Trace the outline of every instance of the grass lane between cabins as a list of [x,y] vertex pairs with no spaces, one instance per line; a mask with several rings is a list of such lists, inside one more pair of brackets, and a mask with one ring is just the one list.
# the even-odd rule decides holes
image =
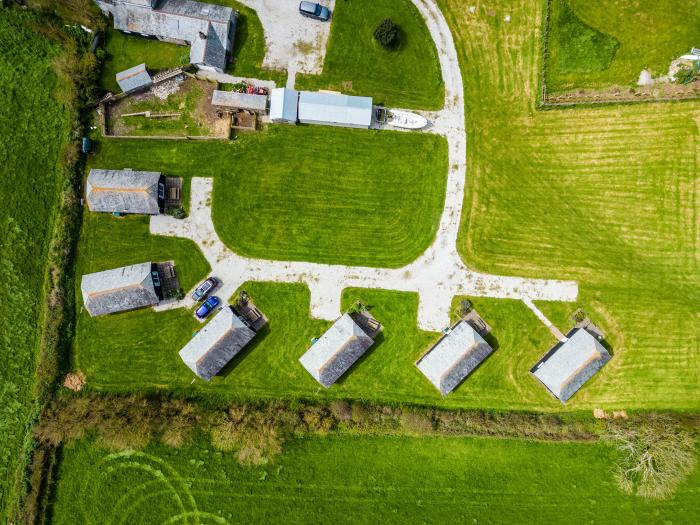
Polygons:
[[547,65],[547,87],[550,92],[580,88],[596,88],[612,86],[629,86],[635,84],[642,69],[648,68],[655,77],[666,74],[672,60],[688,52],[692,46],[697,45],[697,29],[700,25],[700,0],[686,0],[682,2],[671,0],[551,0],[549,39],[549,59]]
[[[309,90],[326,89],[338,90],[342,93],[374,97],[374,103],[389,106],[433,110],[442,108],[444,100],[444,89],[435,45],[421,15],[409,0],[354,0],[350,2],[337,2],[331,20],[332,26],[322,75],[296,75],[296,87]],[[377,25],[385,18],[391,18],[400,28],[397,49],[385,50],[374,40],[373,33]]]
[[[459,247],[464,260],[479,270],[501,274],[577,280],[580,288],[579,302],[607,332],[615,355],[597,381],[599,407],[694,410],[700,403],[700,275],[698,235],[698,166],[700,106],[697,102],[604,107],[539,112],[534,109],[541,59],[538,31],[543,14],[526,1],[493,3],[497,17],[465,15],[458,0],[441,0],[458,43],[465,84],[467,110],[469,175]],[[511,23],[502,23],[502,13],[511,13]],[[490,64],[510,64],[502,69],[491,68]],[[605,11],[616,17],[614,8]]]
[[307,126],[274,126],[263,132],[240,136],[233,142],[104,141],[92,162],[93,167],[148,169],[184,177],[214,177],[213,220],[222,241],[239,254],[259,258],[387,267],[399,267],[413,261],[430,245],[435,233],[444,200],[447,168],[446,141],[439,136]]
[[87,439],[65,446],[59,472],[53,523],[60,525],[76,522],[110,524],[127,520],[132,524],[181,521],[186,516],[196,516],[199,523],[317,523],[320,517],[331,523],[424,523],[455,521],[497,523],[553,523],[589,522],[642,523],[647,522],[690,523],[700,502],[695,486],[700,481],[697,469],[673,499],[659,503],[621,494],[612,479],[613,449],[599,443],[548,443],[523,440],[465,438],[361,437],[334,435],[290,441],[276,463],[250,468],[238,466],[234,454],[219,453],[204,439],[177,450],[153,444],[143,452],[108,453]]

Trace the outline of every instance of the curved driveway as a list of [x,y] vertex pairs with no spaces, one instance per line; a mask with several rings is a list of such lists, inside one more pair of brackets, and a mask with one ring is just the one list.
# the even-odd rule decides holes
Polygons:
[[[534,300],[574,301],[578,293],[577,282],[498,276],[479,273],[469,270],[457,253],[456,245],[466,181],[466,139],[463,83],[457,54],[451,32],[441,12],[432,0],[412,0],[424,19],[436,46],[445,87],[445,106],[440,112],[430,114],[433,125],[428,132],[444,135],[448,142],[448,174],[445,203],[436,236],[431,246],[416,260],[404,267],[393,269],[264,260],[241,257],[225,246],[218,237],[211,218],[212,178],[192,178],[190,217],[181,221],[165,215],[151,217],[150,230],[153,234],[176,236],[195,240],[212,268],[211,274],[221,279],[224,283],[218,293],[227,300],[245,281],[304,282],[311,290],[311,312],[314,317],[331,320],[337,318],[341,313],[340,297],[343,289],[349,287],[378,288],[419,293],[418,325],[421,329],[438,331],[449,325],[451,303],[455,295],[464,295],[525,300],[528,306]],[[192,306],[189,296],[184,301],[162,304],[159,309]]]

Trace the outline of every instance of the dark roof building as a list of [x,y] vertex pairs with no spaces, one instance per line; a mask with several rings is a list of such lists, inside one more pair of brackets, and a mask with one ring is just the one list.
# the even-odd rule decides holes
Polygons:
[[209,382],[218,373],[255,337],[256,332],[252,329],[236,314],[231,306],[225,305],[208,324],[201,330],[180,350],[179,355],[186,365],[199,377]]
[[450,331],[439,340],[416,364],[419,369],[443,395],[447,395],[455,388],[487,358],[494,351],[491,347],[466,321],[460,320],[452,327]]
[[246,110],[258,113],[265,113],[267,108],[267,95],[252,94],[218,90],[214,90],[212,97],[212,105],[226,108]]
[[306,370],[323,386],[327,388],[335,382],[372,346],[374,342],[353,319],[347,312],[342,316],[323,334],[299,360]]
[[151,261],[139,264],[83,275],[81,281],[81,290],[85,307],[91,316],[96,316],[126,311],[159,304],[159,298],[153,276],[155,268]]
[[150,87],[153,83],[150,75],[147,70],[145,63],[143,63],[116,74],[116,81],[124,93],[132,93]]
[[161,212],[164,204],[165,190],[164,178],[160,172],[135,171],[131,169],[114,170],[102,169],[91,169],[87,179],[86,194],[86,199],[89,209],[94,212],[156,215]]
[[124,32],[150,36],[166,41],[181,44],[190,44],[190,63],[202,69],[221,72],[225,70],[227,59],[232,52],[238,12],[229,7],[186,0],[94,0],[104,13],[113,17],[115,28]]
[[578,328],[571,331],[567,336],[567,340],[557,344],[531,369],[531,373],[558,399],[564,403],[607,363],[611,358],[610,354],[594,336],[584,328]]

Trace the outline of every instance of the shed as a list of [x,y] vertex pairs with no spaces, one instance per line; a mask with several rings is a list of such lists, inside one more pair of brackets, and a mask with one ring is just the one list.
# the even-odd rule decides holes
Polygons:
[[531,373],[558,399],[564,403],[612,358],[609,353],[596,337],[583,328],[576,328],[567,334],[567,340],[557,344],[531,369]]
[[89,209],[94,212],[158,215],[162,211],[165,197],[165,179],[160,172],[136,171],[127,168],[121,170],[99,169],[91,169],[87,179],[86,198]]
[[231,306],[225,305],[205,327],[201,330],[180,350],[179,355],[186,365],[199,377],[209,382],[218,373],[255,337],[256,332],[247,325],[234,311]]
[[267,96],[254,94],[242,93],[228,91],[214,90],[212,97],[211,105],[234,109],[253,111],[257,113],[265,113],[267,109]]
[[153,274],[155,267],[150,261],[139,264],[83,275],[81,281],[81,290],[85,307],[91,316],[96,316],[131,310],[144,307],[156,305],[159,303],[159,296],[154,281]]
[[306,370],[323,386],[327,388],[340,378],[374,343],[373,339],[367,335],[349,314],[344,314],[323,334],[299,360]]
[[362,97],[323,92],[315,92],[301,91],[299,99],[298,119],[302,123],[361,128],[369,128],[372,122],[372,97]]
[[485,360],[493,351],[492,347],[465,320],[459,320],[416,364],[418,368],[443,395],[447,395],[455,388]]
[[299,92],[293,89],[285,88],[276,88],[271,91],[270,104],[270,111],[269,115],[272,122],[279,123],[287,123],[296,124],[298,117]]
[[116,81],[123,92],[128,93],[132,93],[150,87],[153,83],[150,75],[147,70],[145,63],[143,63],[116,74]]

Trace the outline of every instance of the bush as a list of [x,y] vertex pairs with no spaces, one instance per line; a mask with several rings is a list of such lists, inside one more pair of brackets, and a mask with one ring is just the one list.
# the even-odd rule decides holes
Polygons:
[[674,76],[674,82],[678,84],[688,84],[696,80],[698,73],[698,66],[681,66],[676,72]]
[[381,21],[374,31],[374,37],[376,41],[386,49],[390,49],[396,46],[398,39],[398,26],[390,19],[388,18]]
[[186,216],[185,210],[181,207],[171,207],[166,210],[166,214],[173,217],[177,219],[184,219]]

